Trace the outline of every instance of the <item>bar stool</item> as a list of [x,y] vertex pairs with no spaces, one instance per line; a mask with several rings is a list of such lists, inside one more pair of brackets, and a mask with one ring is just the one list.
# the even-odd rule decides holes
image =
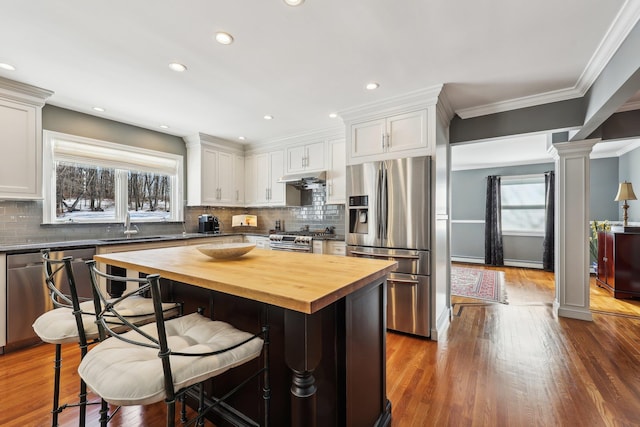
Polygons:
[[[32,325],[35,332],[43,342],[55,344],[53,405],[52,410],[52,426],[58,426],[58,415],[65,409],[71,407],[79,407],[79,426],[84,427],[86,420],[86,405],[99,402],[87,402],[87,388],[84,380],[80,380],[79,402],[60,404],[59,399],[60,390],[61,352],[62,344],[73,343],[78,343],[82,359],[87,354],[88,346],[99,339],[98,327],[95,322],[95,307],[92,299],[83,300],[78,296],[76,282],[71,264],[73,257],[65,257],[59,260],[50,259],[50,249],[43,249],[42,253],[45,282],[55,309],[46,312],[37,318]],[[140,324],[148,323],[156,320],[153,302],[150,298],[136,297],[119,306],[121,314],[127,318],[129,322]],[[163,303],[161,307],[165,316],[170,317],[178,316],[181,312],[181,305],[176,303]],[[114,329],[122,330],[129,327],[118,319],[109,319]],[[56,281],[64,280],[63,274],[69,287],[69,293],[65,294],[56,285]]]
[[[199,405],[196,415],[188,420],[183,406],[181,421],[186,425],[203,425],[206,414],[220,405],[230,396],[255,378],[262,378],[262,397],[264,401],[264,425],[268,426],[270,397],[268,321],[266,307],[261,331],[255,334],[239,330],[224,322],[211,320],[199,313],[193,313],[169,320],[163,318],[161,308],[160,276],[155,274],[142,278],[127,278],[105,274],[97,269],[94,261],[89,261],[99,333],[102,337],[110,336],[91,349],[79,364],[78,373],[91,389],[105,401],[117,405],[147,405],[164,400],[167,406],[166,425],[171,427],[175,426],[175,401],[183,399],[189,393],[197,394]],[[135,291],[124,294],[118,302],[150,290],[156,311],[156,323],[142,326],[131,324],[119,313],[118,306],[109,302],[98,285],[100,277],[108,281],[133,282],[140,286]],[[205,399],[203,382],[258,357],[263,354],[262,366],[224,396]],[[131,329],[125,333],[120,333],[112,328],[109,322],[109,314],[127,324]],[[106,402],[101,413],[100,426],[106,426],[110,418],[106,416]]]

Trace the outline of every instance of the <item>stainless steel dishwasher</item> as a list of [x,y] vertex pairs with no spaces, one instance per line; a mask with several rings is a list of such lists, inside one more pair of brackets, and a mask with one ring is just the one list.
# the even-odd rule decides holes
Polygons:
[[[40,252],[35,253],[13,254],[7,255],[7,343],[5,348],[6,352],[40,342],[33,330],[32,325],[36,318],[46,311],[53,309],[53,305],[44,278],[43,263]],[[91,298],[91,287],[88,269],[84,262],[91,259],[95,253],[95,247],[51,252],[51,259],[60,259],[65,256],[72,256],[74,275],[80,297]],[[57,277],[56,286],[65,293],[69,292],[66,274],[62,272]]]

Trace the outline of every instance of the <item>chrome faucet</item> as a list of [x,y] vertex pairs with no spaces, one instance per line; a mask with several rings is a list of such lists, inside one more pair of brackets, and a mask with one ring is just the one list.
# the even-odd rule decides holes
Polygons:
[[132,234],[137,234],[138,232],[137,228],[132,230],[131,227],[131,221],[130,214],[131,213],[127,212],[125,220],[124,225],[125,228],[124,233],[128,239]]

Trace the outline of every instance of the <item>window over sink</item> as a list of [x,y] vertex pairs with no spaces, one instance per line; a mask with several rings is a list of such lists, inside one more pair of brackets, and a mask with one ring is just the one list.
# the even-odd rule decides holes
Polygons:
[[45,196],[43,207],[43,222],[48,223],[65,223],[70,222],[97,223],[124,222],[128,212],[133,222],[183,221],[182,195],[183,163],[182,156],[45,130],[43,157]]

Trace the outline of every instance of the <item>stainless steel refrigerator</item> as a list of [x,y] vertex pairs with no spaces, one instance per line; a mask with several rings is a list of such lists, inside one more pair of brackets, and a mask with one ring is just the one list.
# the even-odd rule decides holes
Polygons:
[[389,275],[388,281],[387,316],[387,328],[426,337],[430,336],[430,265],[431,157],[425,156],[410,158],[388,160],[348,166],[346,175],[347,185],[346,239],[348,256],[390,259],[398,262],[398,269]]

